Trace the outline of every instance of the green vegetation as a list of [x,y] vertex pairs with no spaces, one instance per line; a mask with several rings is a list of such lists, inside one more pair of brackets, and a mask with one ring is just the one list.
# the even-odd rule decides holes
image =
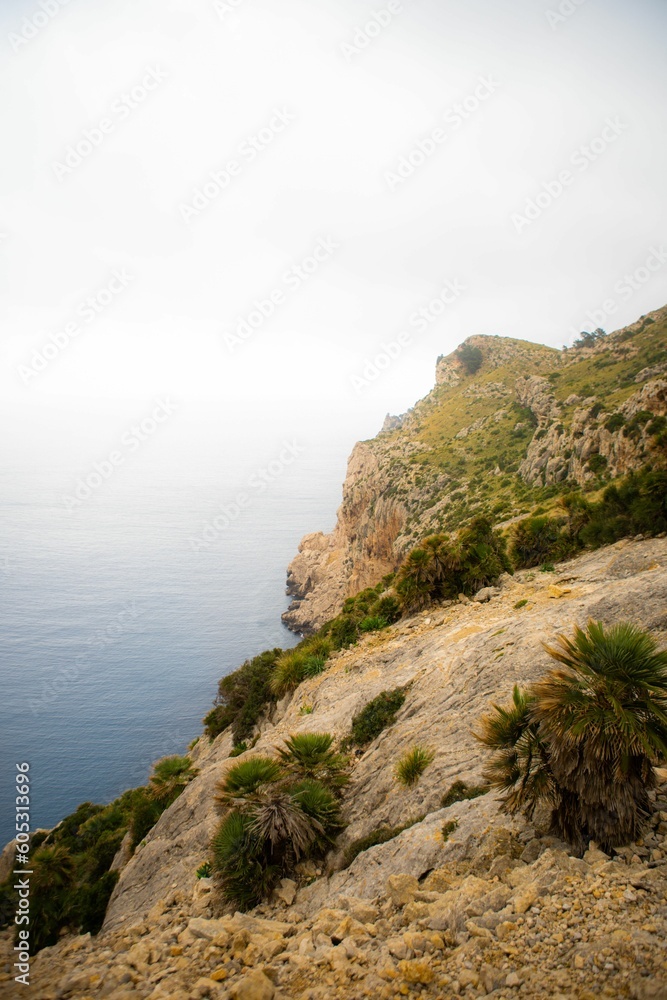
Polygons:
[[252,735],[255,726],[266,706],[275,699],[269,683],[272,672],[283,650],[273,649],[248,660],[237,670],[221,679],[218,686],[218,692],[213,708],[203,720],[207,734],[213,739],[231,725],[234,744],[240,743]]
[[212,875],[212,868],[210,862],[206,861],[199,866],[195,872],[197,879],[208,878]]
[[154,766],[154,771],[150,778],[150,789],[152,796],[158,804],[165,807],[175,800],[197,773],[188,757],[172,756],[158,761]]
[[399,783],[406,787],[411,787],[415,785],[435,757],[435,751],[416,746],[406,752],[396,765],[395,774]]
[[455,353],[457,358],[464,366],[469,375],[475,374],[481,367],[483,362],[483,355],[480,349],[468,343],[464,343]]
[[514,531],[511,549],[511,557],[516,567],[530,567],[539,565],[545,562],[548,557],[560,556],[560,549],[562,521],[546,516],[540,516],[525,519],[518,523]]
[[490,785],[478,785],[468,786],[462,781],[455,781],[441,799],[441,807],[445,808],[459,801],[471,800],[486,794],[490,791]]
[[420,815],[400,826],[391,828],[389,827],[380,827],[364,837],[356,840],[349,844],[344,853],[343,860],[343,868],[348,868],[359,854],[367,850],[372,847],[385,843],[393,839],[406,830],[420,822],[424,819],[424,815]]
[[351,734],[347,739],[347,745],[363,747],[377,738],[383,730],[394,723],[398,712],[405,702],[407,688],[401,687],[388,691],[384,691],[367,703],[361,711],[352,718]]
[[301,733],[288,737],[283,748],[278,751],[279,758],[287,772],[301,779],[312,779],[332,788],[341,788],[349,781],[346,771],[348,764],[347,758],[335,750],[333,736],[327,733]]
[[457,829],[459,824],[457,820],[452,820],[444,823],[442,828],[442,832],[443,842],[447,842],[451,834]]
[[576,626],[572,640],[562,636],[547,651],[560,665],[524,692],[515,686],[512,703],[508,708],[494,707],[494,712],[484,717],[477,737],[492,753],[484,776],[503,793],[504,809],[512,814],[522,809],[529,818],[540,800],[551,806],[553,830],[577,847],[594,838],[606,851],[635,840],[649,811],[648,793],[655,785],[654,766],[667,755],[667,651],[658,652],[654,638],[629,623],[620,623],[605,630],[601,623],[589,622],[586,632]]
[[[343,827],[337,793],[341,785],[342,758],[333,752],[330,734],[300,734],[289,739],[278,760],[266,757],[251,758],[232,767],[219,785],[217,801],[227,810],[211,844],[211,868],[224,898],[242,910],[248,909],[267,897],[280,878],[293,872],[295,863],[306,857],[321,856],[331,844],[334,837]],[[317,772],[320,779],[306,776]]]
[[513,570],[506,552],[505,538],[498,531],[494,531],[489,520],[480,517],[475,519],[461,532],[455,542],[445,535],[432,536],[410,552],[400,568],[396,588],[405,608],[409,610],[421,607],[434,600],[454,597],[460,593],[471,594],[497,580],[502,572]]
[[517,610],[527,605],[528,603],[528,599],[522,599],[520,600],[514,604],[514,609]]
[[667,469],[646,467],[637,472],[632,472],[622,479],[608,485],[597,502],[590,502],[577,493],[568,494],[561,499],[562,516],[526,518],[515,525],[510,552],[516,568],[529,567],[561,560],[575,554],[585,548],[595,548],[638,533],[654,535],[667,530]]
[[[32,953],[56,942],[64,928],[76,932],[97,934],[103,922],[109,898],[118,879],[118,872],[109,870],[125,836],[130,833],[130,849],[136,848],[169,805],[177,798],[196,773],[187,757],[174,756],[162,759],[155,764],[148,785],[126,791],[107,806],[84,802],[50,832],[36,833],[31,840],[31,859],[33,874],[31,878],[31,932],[30,945]],[[15,904],[10,878],[0,889],[0,924],[4,926],[4,911],[8,902],[13,902],[8,920],[12,920]]]

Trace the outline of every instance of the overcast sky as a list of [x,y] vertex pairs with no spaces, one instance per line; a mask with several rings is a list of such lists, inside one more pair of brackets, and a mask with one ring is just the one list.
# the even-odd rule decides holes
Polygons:
[[321,0],[85,0],[3,0],[0,16],[2,67],[0,220],[2,397],[13,404],[75,406],[83,413],[106,400],[152,399],[158,391],[189,399],[339,407],[362,424],[405,409],[432,387],[435,358],[473,333],[502,334],[560,346],[582,328],[615,329],[667,301],[666,135],[665,128],[667,4],[660,0]]

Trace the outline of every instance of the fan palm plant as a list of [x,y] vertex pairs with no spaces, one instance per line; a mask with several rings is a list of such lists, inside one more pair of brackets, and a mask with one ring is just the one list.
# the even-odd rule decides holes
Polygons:
[[335,750],[333,735],[326,733],[298,733],[288,737],[283,748],[278,750],[279,758],[290,773],[298,777],[316,780],[329,787],[342,788],[349,780],[345,772],[348,761],[346,757]]
[[667,651],[659,652],[652,637],[630,623],[618,623],[605,631],[603,624],[589,621],[586,631],[575,627],[573,640],[560,636],[555,647],[546,647],[550,655],[564,666],[553,670],[533,688],[535,699],[532,715],[549,746],[551,766],[558,784],[579,799],[581,828],[591,837],[608,847],[634,840],[648,811],[648,792],[655,784],[654,764],[667,754]]
[[547,799],[553,807],[557,806],[559,797],[551,769],[548,749],[541,735],[539,725],[531,718],[535,700],[531,693],[514,686],[511,706],[505,708],[495,705],[494,711],[480,719],[480,730],[473,735],[493,753],[483,773],[487,781],[502,793],[502,800],[505,810],[512,815],[522,809],[530,819],[540,799]]
[[264,786],[272,784],[280,780],[284,775],[283,769],[278,761],[266,756],[255,756],[234,765],[218,783],[216,801],[224,807],[234,804],[239,800],[247,799],[257,794]]
[[427,603],[435,583],[433,572],[432,554],[424,548],[420,547],[412,550],[405,559],[400,569],[398,582],[396,588],[406,608],[411,609],[420,607]]
[[150,778],[150,787],[153,798],[162,805],[170,805],[182,792],[188,783],[195,777],[198,772],[193,766],[189,758],[180,756],[171,756],[158,761],[154,766],[153,773]]
[[296,862],[305,854],[315,841],[318,835],[324,835],[324,828],[318,820],[308,815],[287,791],[276,789],[265,792],[251,808],[252,821],[249,829],[253,835],[266,845],[270,856],[283,862],[287,851],[293,851]]

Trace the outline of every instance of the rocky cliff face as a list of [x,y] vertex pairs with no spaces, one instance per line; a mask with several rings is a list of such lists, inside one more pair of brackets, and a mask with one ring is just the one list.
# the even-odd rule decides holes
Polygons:
[[508,520],[528,511],[553,484],[579,484],[590,489],[649,461],[655,441],[653,418],[667,415],[667,307],[585,349],[558,351],[540,345],[499,337],[473,336],[465,343],[481,351],[482,367],[470,375],[457,353],[437,359],[435,388],[406,415],[386,418],[383,430],[375,439],[355,445],[349,463],[336,526],[332,533],[306,535],[288,569],[288,591],[295,599],[283,618],[292,630],[309,632],[336,614],[342,601],[396,568],[407,550],[427,533],[456,529],[474,514],[485,513],[495,521]]
[[[632,997],[643,1000],[665,996],[667,784],[646,836],[611,860],[592,846],[583,859],[575,858],[539,824],[503,816],[493,793],[442,808],[441,797],[455,780],[479,783],[484,757],[470,730],[492,702],[505,702],[513,684],[534,680],[549,663],[541,643],[591,617],[609,623],[631,618],[667,643],[667,539],[623,541],[558,566],[555,574],[527,570],[506,578],[488,603],[471,602],[438,607],[400,623],[335,656],[324,674],[305,682],[275,710],[250,753],[272,752],[290,733],[313,730],[347,734],[352,715],[382,690],[409,684],[408,697],[396,720],[353,762],[352,781],[344,795],[348,826],[329,871],[306,870],[301,885],[286,881],[270,902],[247,915],[220,915],[209,880],[195,879],[219,816],[213,801],[214,786],[233,762],[229,735],[199,742],[191,752],[200,773],[162,817],[123,870],[99,937],[67,938],[40,954],[33,967],[33,994],[43,1000],[67,998],[121,1000],[193,1000],[206,996],[223,1000],[318,1000],[430,995],[520,997]],[[404,789],[395,781],[394,766],[403,752],[416,744],[432,747],[436,756],[414,789]],[[340,869],[342,848],[381,826],[400,826],[411,820],[415,823],[392,840],[360,853],[349,868]],[[4,972],[6,996],[19,996]],[[10,964],[11,944],[5,934],[3,955]]]

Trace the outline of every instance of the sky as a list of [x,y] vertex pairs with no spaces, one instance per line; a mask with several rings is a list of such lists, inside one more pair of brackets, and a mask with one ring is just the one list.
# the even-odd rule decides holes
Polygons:
[[354,0],[68,0],[3,0],[0,12],[0,130],[6,142],[0,168],[0,399],[11,414],[64,408],[83,417],[97,409],[153,401],[161,392],[181,400],[244,408],[268,419],[277,406],[344,417],[362,436],[377,432],[385,412],[403,412],[433,386],[435,360],[472,334],[502,334],[561,347],[583,329],[616,329],[667,302],[667,247],[665,102],[667,15],[665,0]]

